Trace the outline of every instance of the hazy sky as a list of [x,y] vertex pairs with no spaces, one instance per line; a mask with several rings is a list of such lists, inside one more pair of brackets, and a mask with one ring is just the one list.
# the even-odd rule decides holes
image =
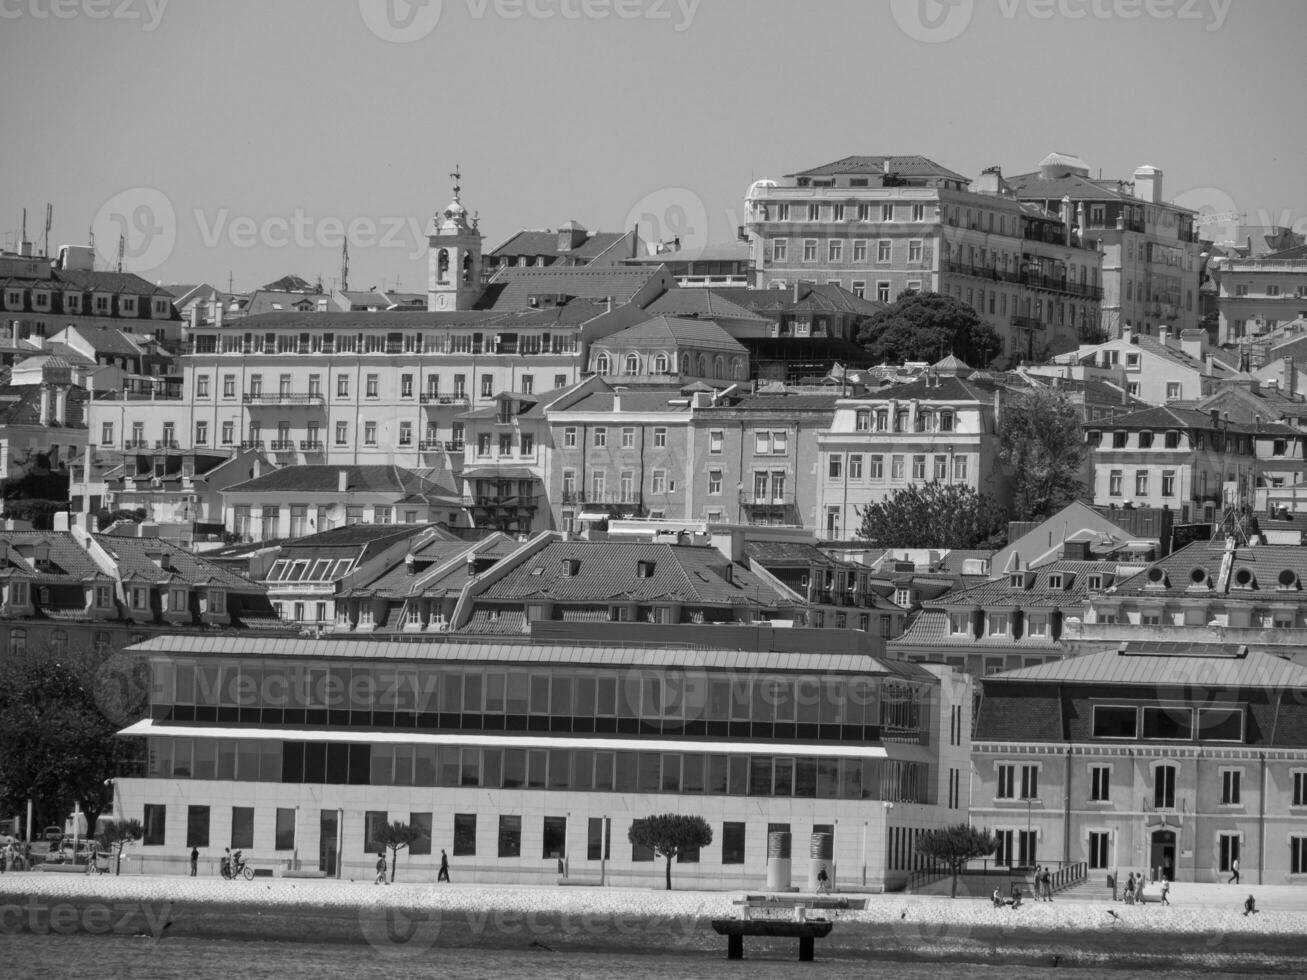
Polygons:
[[85,243],[94,226],[97,250],[111,264],[125,228],[127,268],[157,282],[205,281],[246,290],[292,272],[330,285],[339,274],[341,237],[350,238],[350,285],[425,290],[425,220],[450,200],[450,170],[462,166],[464,204],[479,212],[487,251],[521,228],[553,228],[573,218],[592,230],[620,230],[643,216],[643,233],[695,243],[732,238],[748,184],[858,153],[921,153],[970,177],[992,164],[1009,174],[1030,171],[1051,149],[1076,154],[1105,175],[1127,177],[1144,162],[1163,168],[1165,196],[1195,208],[1307,228],[1307,132],[1301,82],[1307,14],[1303,0],[908,0],[804,3],[761,0],[393,0],[0,0],[0,112],[5,146],[0,184],[0,246],[14,248],[23,206],[28,208],[28,237],[41,246],[45,203],[54,204],[51,244]]

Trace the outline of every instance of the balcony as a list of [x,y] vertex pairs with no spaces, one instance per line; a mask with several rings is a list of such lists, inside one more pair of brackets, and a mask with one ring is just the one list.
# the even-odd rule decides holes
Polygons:
[[241,450],[257,450],[262,451],[265,447],[263,440],[243,440],[239,445]]
[[242,403],[248,405],[286,406],[295,405],[324,405],[325,401],[321,393],[277,393],[247,392],[242,394]]
[[324,443],[316,440],[301,440],[299,444],[300,450],[306,452],[320,452],[324,451]]
[[738,493],[738,501],[741,506],[757,508],[775,508],[794,507],[796,502],[793,491],[784,490],[776,491],[770,491],[764,490],[760,492],[743,490]]
[[1011,317],[1011,325],[1015,328],[1025,330],[1044,330],[1046,325],[1039,318],[1021,315],[1015,315]]
[[129,439],[124,441],[124,450],[141,449],[145,449],[149,448],[149,441],[143,438]]
[[294,451],[296,447],[295,441],[288,439],[271,441],[269,445],[271,450],[275,452],[283,452]]
[[422,405],[432,405],[465,406],[471,404],[466,394],[440,395],[434,393],[426,392],[419,395],[419,400]]
[[180,449],[179,443],[174,439],[163,439],[155,441],[155,449],[172,450],[176,450]]
[[492,510],[536,510],[539,505],[540,497],[535,495],[513,496],[473,494],[471,505],[473,509]]

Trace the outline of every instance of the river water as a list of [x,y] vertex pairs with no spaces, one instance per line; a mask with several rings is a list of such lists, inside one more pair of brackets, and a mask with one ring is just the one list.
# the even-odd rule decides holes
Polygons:
[[[556,952],[541,948],[491,950],[435,947],[418,956],[396,957],[369,945],[271,941],[218,941],[180,937],[157,940],[119,936],[0,934],[0,974],[9,979],[130,977],[134,980],[205,980],[209,978],[268,978],[272,980],[347,980],[375,974],[395,978],[485,978],[489,980],[573,980],[577,978],[643,978],[647,980],[790,980],[798,971],[817,980],[866,980],[881,977],[908,980],[940,980],[944,977],[964,976],[969,980],[1003,980],[1047,971],[1031,967],[887,960],[822,958],[811,964],[799,964],[792,954],[728,961],[723,953],[629,954]],[[1148,970],[1149,980],[1204,980],[1223,975],[1199,970]],[[1056,975],[1070,978],[1125,977],[1130,974],[1108,969],[1062,969]],[[1243,977],[1288,975],[1243,973]]]

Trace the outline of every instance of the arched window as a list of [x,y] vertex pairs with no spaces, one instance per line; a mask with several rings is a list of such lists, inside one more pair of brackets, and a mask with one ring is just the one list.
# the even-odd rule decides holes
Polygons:
[[610,373],[610,360],[607,352],[600,352],[595,359],[595,372],[601,375],[606,375]]
[[856,414],[856,431],[870,431],[871,425],[871,414],[869,410],[859,410]]
[[440,282],[447,282],[449,273],[449,263],[450,259],[448,249],[441,248],[437,255],[437,280]]
[[462,282],[467,283],[471,282],[472,268],[472,256],[468,254],[464,256],[462,264]]
[[625,358],[623,374],[630,376],[639,374],[640,370],[640,362],[639,355],[634,353],[628,353]]
[[746,374],[746,369],[745,362],[741,359],[737,358],[732,361],[732,375],[735,380],[745,380]]
[[724,372],[724,361],[721,355],[714,356],[713,365],[713,378],[721,378],[725,377]]
[[702,354],[698,356],[698,365],[697,372],[700,377],[708,377],[708,365],[706,356]]
[[688,376],[691,372],[691,359],[689,354],[681,354],[681,373]]
[[669,360],[666,354],[659,353],[654,359],[653,374],[669,374]]

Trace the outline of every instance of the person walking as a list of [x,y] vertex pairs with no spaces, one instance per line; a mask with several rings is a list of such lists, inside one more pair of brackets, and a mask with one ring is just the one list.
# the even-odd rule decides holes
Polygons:
[[190,856],[190,876],[193,877],[197,876],[199,855],[198,847],[193,847]]
[[449,873],[449,866],[446,851],[442,849],[441,854],[441,858],[437,881],[443,881],[452,884]]
[[1112,901],[1115,902],[1119,900],[1117,882],[1117,877],[1115,873],[1109,872],[1106,879],[1106,885],[1111,890],[1112,896]]
[[1124,897],[1125,904],[1130,905],[1134,904],[1135,896],[1135,890],[1136,886],[1134,873],[1131,872],[1126,883]]
[[373,884],[388,884],[386,876],[387,868],[387,864],[384,853],[379,851],[376,865],[377,875]]
[[1043,886],[1045,900],[1049,902],[1053,902],[1052,882],[1050,869],[1046,866],[1043,871],[1041,882]]
[[1170,883],[1169,879],[1164,878],[1161,885],[1160,896],[1160,904],[1169,906],[1169,897]]
[[1231,863],[1231,876],[1228,882],[1230,884],[1238,884],[1240,881],[1240,865],[1239,860],[1236,856]]

